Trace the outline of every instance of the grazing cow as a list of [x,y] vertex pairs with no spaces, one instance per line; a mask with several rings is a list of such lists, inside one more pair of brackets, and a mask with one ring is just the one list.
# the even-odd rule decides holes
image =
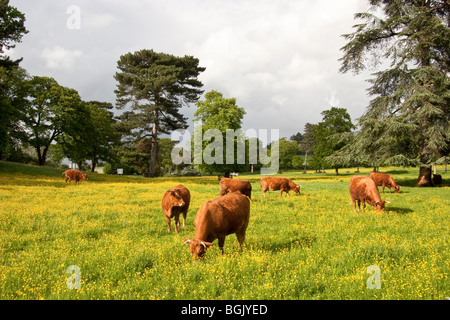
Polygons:
[[400,192],[400,185],[397,185],[393,178],[389,174],[383,173],[370,172],[369,178],[370,178],[375,182],[376,186],[382,186],[382,190],[384,194],[384,191],[385,187],[389,187],[389,193],[391,193],[391,187],[393,187],[395,192],[398,193]]
[[239,191],[243,194],[247,196],[251,199],[251,192],[252,188],[250,182],[246,180],[231,179],[225,177],[220,180],[220,195],[222,196],[235,191]]
[[433,179],[432,177],[433,183],[436,186],[441,186],[442,184],[442,177],[441,175],[433,174]]
[[73,169],[69,169],[62,173],[62,176],[65,176],[65,182],[69,181],[70,182],[73,180],[75,180],[76,184],[78,184],[80,180],[88,180],[87,174],[83,174],[83,173],[77,170]]
[[207,250],[217,238],[219,246],[223,255],[223,249],[225,238],[228,235],[235,233],[239,244],[240,249],[245,239],[246,230],[248,225],[250,213],[250,200],[239,191],[236,191],[206,202],[201,206],[197,213],[194,223],[196,228],[195,237],[192,239],[185,239],[184,244],[190,243],[190,250],[194,259],[203,257]]
[[353,203],[355,214],[356,212],[356,202],[358,202],[358,212],[360,211],[360,207],[361,201],[363,204],[363,212],[365,209],[365,202],[373,206],[375,210],[384,210],[385,203],[391,203],[381,199],[379,192],[375,183],[373,180],[366,176],[354,176],[350,179],[349,186],[349,190],[351,197],[352,205]]
[[174,217],[175,231],[178,234],[178,228],[180,224],[179,217],[182,212],[183,216],[183,228],[186,224],[186,217],[190,202],[190,191],[181,184],[166,191],[162,199],[162,206],[163,212],[167,222],[168,228],[168,232],[171,232],[171,218]]
[[281,198],[283,192],[286,192],[289,197],[289,191],[293,191],[298,194],[300,193],[300,185],[296,184],[290,180],[286,178],[270,177],[265,177],[261,179],[260,184],[261,185],[264,197],[266,197],[266,191],[269,190],[273,191],[276,190],[280,190],[280,196]]

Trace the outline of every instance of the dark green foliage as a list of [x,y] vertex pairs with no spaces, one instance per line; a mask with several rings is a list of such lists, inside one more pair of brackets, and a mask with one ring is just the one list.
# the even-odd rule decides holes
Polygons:
[[[205,94],[205,100],[197,102],[197,109],[194,121],[200,121],[202,126],[196,126],[192,143],[197,138],[201,137],[205,140],[205,132],[210,129],[215,129],[220,136],[217,141],[213,137],[210,141],[200,141],[202,145],[201,152],[203,156],[202,163],[197,164],[200,171],[212,173],[223,173],[228,177],[230,172],[241,172],[246,170],[245,161],[245,157],[243,163],[238,163],[237,154],[237,138],[234,138],[234,143],[233,150],[227,150],[226,145],[226,129],[237,130],[241,129],[242,120],[245,114],[244,108],[237,106],[235,98],[224,98],[222,93],[213,90]],[[208,163],[204,158],[205,155],[210,155],[219,161],[212,163]],[[227,163],[226,158],[227,152],[234,154],[234,158],[233,163]],[[244,143],[243,131],[242,133],[241,142]],[[191,148],[195,157],[195,148]],[[213,146],[218,146],[222,146],[213,149]]]
[[[321,113],[323,117],[322,122],[318,123],[314,128],[315,141],[313,151],[314,151],[313,160],[316,167],[328,167],[330,163],[326,157],[331,155],[336,151],[342,149],[348,142],[347,138],[354,126],[351,121],[351,119],[345,108],[339,108],[333,107],[329,110],[326,110]],[[333,162],[333,166],[336,170],[336,174],[338,174],[338,168],[342,166]]]
[[9,5],[9,0],[0,0],[0,67],[10,68],[17,67],[21,59],[15,61],[11,61],[9,57],[4,55],[5,49],[9,49],[14,48],[16,43],[21,42],[22,36],[28,32],[24,25],[25,19],[24,14],[19,11],[14,7]]
[[[372,6],[370,11],[356,14],[355,17],[365,22],[354,26],[355,32],[343,36],[350,41],[342,48],[344,55],[341,59],[341,72],[351,71],[358,73],[366,68],[370,61],[375,68],[385,61],[391,61],[388,69],[376,72],[370,82],[369,94],[375,97],[370,103],[365,113],[359,120],[360,131],[355,135],[352,144],[345,150],[352,153],[351,158],[358,158],[363,162],[370,160],[377,166],[385,164],[406,165],[418,163],[423,167],[428,167],[434,163],[442,163],[448,161],[448,144],[450,137],[450,9],[448,1],[429,1],[390,0],[392,1],[369,1]],[[419,185],[431,185],[431,175],[423,175],[430,170],[421,170],[419,177]],[[375,11],[382,12],[382,19],[376,15]],[[369,54],[372,60],[366,60]]]
[[182,105],[192,103],[198,100],[203,91],[201,89],[202,83],[196,78],[206,69],[198,66],[199,60],[191,56],[178,57],[164,53],[157,53],[152,50],[143,50],[122,55],[117,63],[119,71],[114,75],[118,83],[116,92],[118,108],[124,108],[128,106],[132,109],[127,115],[130,131],[135,137],[137,141],[145,137],[151,137],[149,176],[156,176],[158,162],[157,151],[158,137],[159,133],[169,133],[174,130],[187,128],[186,119],[179,111]]

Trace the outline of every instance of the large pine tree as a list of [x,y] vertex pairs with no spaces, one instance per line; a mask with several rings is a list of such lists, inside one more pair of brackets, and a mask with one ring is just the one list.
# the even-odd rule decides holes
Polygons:
[[377,146],[377,150],[383,153],[383,164],[410,164],[415,162],[420,166],[418,186],[431,186],[431,164],[448,162],[448,146],[450,139],[450,2],[446,0],[371,0],[369,11],[362,13],[356,13],[355,18],[365,21],[354,26],[355,32],[343,36],[349,41],[343,48],[341,72],[352,71],[357,74],[369,66],[377,68],[387,64],[387,69],[373,73],[374,78],[370,80],[369,94],[374,96],[364,114],[359,120],[360,130],[353,143],[359,153],[368,152],[374,153],[373,146]]
[[157,164],[157,142],[159,133],[169,133],[173,130],[186,128],[186,118],[178,112],[182,105],[195,102],[203,92],[200,88],[204,85],[196,78],[206,69],[198,66],[199,60],[191,56],[178,57],[164,53],[159,53],[145,49],[132,53],[128,53],[121,56],[117,64],[119,71],[115,74],[115,78],[118,82],[116,93],[117,97],[117,107],[122,108],[127,106],[131,107],[131,111],[134,115],[135,128],[138,132],[138,140],[147,137],[151,138],[150,164],[149,173],[151,177],[155,176]]

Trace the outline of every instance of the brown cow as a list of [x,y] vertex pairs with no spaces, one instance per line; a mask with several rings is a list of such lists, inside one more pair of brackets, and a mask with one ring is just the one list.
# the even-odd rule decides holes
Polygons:
[[353,203],[355,214],[356,212],[356,202],[358,202],[358,212],[360,211],[360,207],[361,201],[363,204],[363,212],[365,209],[365,202],[373,206],[375,210],[384,210],[385,203],[391,203],[381,199],[379,192],[375,183],[373,180],[366,176],[354,176],[350,179],[349,186],[349,190],[351,197],[352,205]]
[[65,176],[65,182],[69,181],[70,182],[73,180],[75,180],[76,184],[78,184],[80,180],[88,180],[87,174],[83,174],[83,173],[77,170],[73,169],[69,169],[62,173],[62,176]]
[[300,185],[296,184],[290,180],[286,178],[272,177],[265,177],[261,179],[260,184],[262,188],[264,197],[266,197],[266,191],[269,190],[273,191],[276,190],[280,190],[280,196],[281,198],[283,192],[286,192],[289,197],[289,191],[293,191],[298,194],[300,193]]
[[377,186],[382,186],[382,190],[384,194],[384,188],[387,187],[389,188],[389,193],[391,193],[391,187],[393,187],[395,192],[398,193],[400,192],[400,185],[397,185],[393,178],[388,174],[382,173],[370,172],[369,178],[370,178],[374,181]]
[[247,196],[251,199],[251,193],[252,187],[249,181],[245,180],[232,179],[224,177],[220,181],[220,195],[222,196],[235,191],[239,191],[243,194]]
[[163,197],[162,202],[162,206],[163,212],[167,222],[168,228],[168,232],[171,232],[171,218],[174,217],[175,231],[178,234],[178,228],[180,224],[179,217],[182,212],[183,214],[183,228],[186,224],[186,217],[190,202],[190,193],[188,189],[181,184],[166,191]]
[[239,191],[236,191],[206,202],[201,206],[197,213],[194,223],[196,228],[195,237],[192,239],[185,239],[184,244],[190,243],[190,250],[195,259],[203,257],[207,250],[217,238],[219,246],[223,255],[223,249],[225,238],[228,235],[235,233],[239,244],[240,249],[245,239],[246,230],[248,225],[250,213],[250,200]]

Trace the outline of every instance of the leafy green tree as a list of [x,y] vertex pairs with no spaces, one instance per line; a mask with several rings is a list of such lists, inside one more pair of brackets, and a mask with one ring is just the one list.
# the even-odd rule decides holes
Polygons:
[[29,79],[27,72],[23,68],[17,67],[6,68],[4,67],[0,67],[0,159],[4,158],[8,159],[9,154],[20,147],[21,141],[23,137],[23,131],[20,122],[23,112],[27,105],[26,94],[26,84]]
[[[390,0],[386,1],[371,0],[372,10],[364,13],[357,13],[354,17],[364,21],[354,26],[356,30],[352,33],[343,36],[349,41],[342,49],[344,53],[340,71],[359,73],[370,64],[376,67],[381,66],[383,62],[391,61],[385,70],[376,72],[370,82],[372,86],[369,90],[370,95],[374,96],[359,122],[360,129],[352,143],[360,154],[367,153],[372,155],[377,153],[381,163],[411,163],[418,162],[420,166],[418,181],[418,186],[431,186],[431,164],[448,160],[448,145],[450,137],[450,3],[445,0]],[[372,139],[364,141],[368,136]],[[382,55],[379,50],[385,50]]]
[[[339,108],[333,107],[329,110],[326,110],[321,113],[323,117],[322,121],[315,127],[314,132],[315,136],[314,155],[317,162],[321,164],[322,167],[328,167],[332,164],[328,161],[326,157],[332,155],[334,152],[343,148],[347,142],[342,140],[342,134],[348,133],[355,128],[351,121],[351,119],[345,108]],[[338,174],[338,168],[342,167],[335,163],[334,166],[336,174]]]
[[157,169],[157,153],[158,135],[162,133],[169,133],[174,130],[187,128],[186,119],[179,111],[183,104],[189,104],[197,101],[202,93],[202,83],[196,78],[206,69],[198,66],[199,60],[191,56],[178,57],[164,53],[157,53],[152,50],[143,50],[121,56],[117,63],[119,71],[114,75],[118,83],[116,91],[118,108],[130,107],[133,114],[132,118],[134,129],[138,134],[137,141],[148,136],[151,140],[149,176],[154,177]]
[[13,61],[5,54],[5,50],[14,48],[16,43],[20,42],[24,34],[28,32],[24,26],[25,18],[24,14],[19,11],[14,7],[9,5],[9,0],[0,0],[0,159],[2,159],[7,151],[15,149],[19,140],[17,136],[20,130],[18,125],[24,101],[23,84],[28,76],[25,70],[18,67],[20,60]]
[[17,67],[19,63],[22,59],[14,61],[10,60],[10,58],[4,54],[5,50],[9,49],[14,48],[16,43],[20,43],[22,38],[24,34],[28,33],[28,31],[24,25],[25,19],[25,15],[16,8],[9,5],[9,0],[0,0],[0,67],[10,68],[13,67]]
[[80,164],[86,160],[91,160],[90,170],[94,172],[99,160],[109,161],[114,144],[118,142],[118,136],[113,127],[114,120],[113,115],[109,110],[113,108],[111,104],[104,102],[93,101],[89,102],[84,102],[77,111],[77,116],[73,117],[70,126],[66,126],[64,134],[60,135],[57,142],[62,146],[64,154],[73,161]]
[[296,141],[298,145],[302,145],[301,144],[304,138],[302,134],[299,132],[295,134],[290,137],[291,142],[292,141]]
[[[73,125],[77,123],[79,112],[82,107],[82,103],[77,91],[60,85],[52,78],[35,76],[28,83],[28,97],[29,104],[23,114],[23,124],[25,129],[24,136],[25,141],[36,149],[39,165],[45,165],[47,154],[50,146],[60,134],[68,130],[73,130]],[[83,127],[78,130],[85,130]]]
[[315,143],[315,136],[314,132],[315,128],[316,125],[308,123],[306,123],[304,129],[303,138],[301,142],[300,146],[303,152],[305,152],[305,158],[304,165],[305,163],[304,169],[304,173],[306,173],[307,167],[308,152],[309,154],[313,151]]
[[282,137],[279,141],[279,168],[284,170],[291,169],[298,169],[303,163],[300,156],[296,156],[301,150],[296,141],[289,141]]
[[[238,147],[237,138],[233,136],[233,151],[226,147],[226,133],[227,129],[236,130],[241,129],[242,120],[245,114],[244,108],[237,106],[235,98],[224,98],[222,93],[213,90],[205,94],[205,100],[196,102],[197,110],[195,114],[194,122],[201,122],[201,132],[199,131],[200,126],[195,127],[193,141],[200,136],[205,140],[205,134],[209,129],[216,130],[217,136],[215,136],[213,141],[202,141],[202,146],[201,151],[203,156],[203,160],[201,164],[197,164],[200,171],[207,172],[222,172],[227,178],[231,172],[236,172],[243,171],[247,168],[245,165],[245,152],[243,162],[238,160]],[[213,155],[212,157],[219,160],[209,164],[207,159],[205,162],[205,156]],[[227,155],[233,155],[232,161],[227,161]],[[245,141],[242,133],[241,139],[245,149]],[[195,151],[192,147],[192,153],[195,157]],[[216,148],[210,148],[214,145],[219,146]]]

